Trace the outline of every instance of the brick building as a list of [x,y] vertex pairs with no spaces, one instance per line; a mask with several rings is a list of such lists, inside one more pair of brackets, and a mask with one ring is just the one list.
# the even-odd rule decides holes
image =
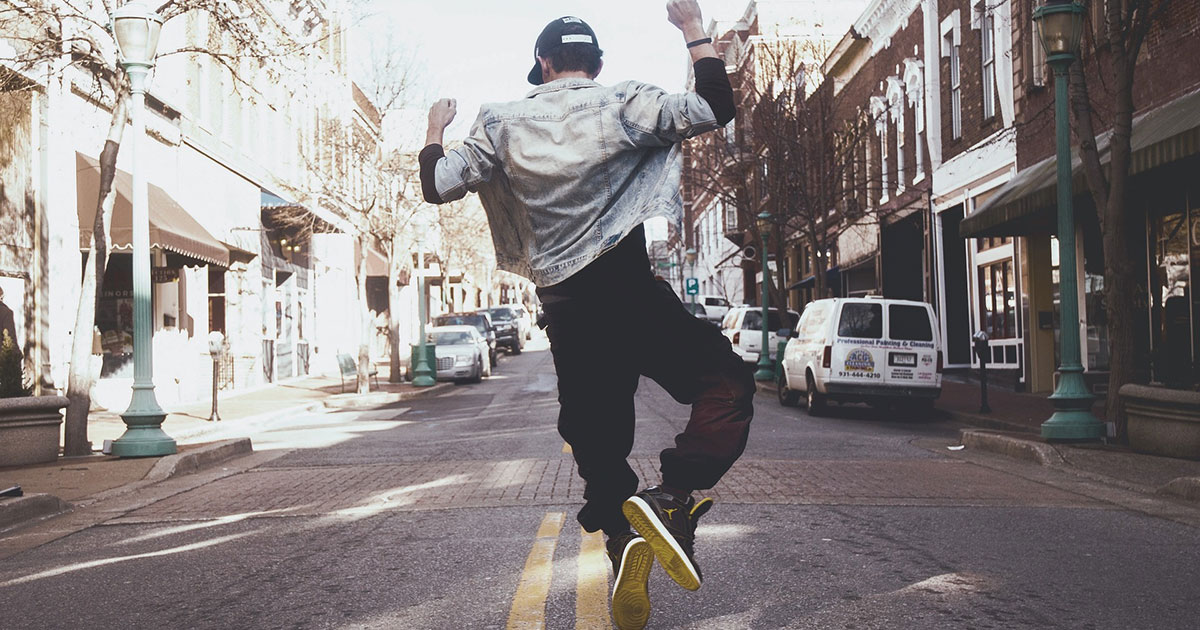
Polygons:
[[[1132,93],[1134,110],[1128,203],[1135,220],[1129,225],[1131,250],[1117,253],[1132,265],[1138,280],[1137,364],[1142,378],[1193,387],[1197,382],[1196,362],[1200,354],[1200,305],[1191,282],[1200,267],[1200,185],[1200,66],[1182,61],[1200,55],[1200,5],[1194,2],[1171,2],[1165,14],[1152,27],[1138,56]],[[971,213],[962,224],[962,233],[980,243],[1013,242],[1022,253],[1024,268],[1016,294],[1021,318],[1029,323],[1024,337],[1035,339],[1026,368],[1033,390],[1051,389],[1058,348],[1053,342],[1058,307],[1053,98],[1053,80],[1032,25],[1033,2],[1012,2],[1012,23],[1016,132],[1017,175]],[[1080,165],[1078,136],[1072,136],[1081,318],[1079,331],[1087,377],[1097,394],[1106,388],[1109,356],[1102,236],[1093,199]],[[1102,44],[1105,2],[1089,2],[1081,55],[1090,91],[1101,161],[1108,163],[1114,99],[1111,78],[1099,74],[1107,54]]]

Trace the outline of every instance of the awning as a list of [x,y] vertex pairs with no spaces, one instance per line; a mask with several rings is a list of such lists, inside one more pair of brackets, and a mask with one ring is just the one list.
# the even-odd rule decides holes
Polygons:
[[[230,250],[207,231],[164,190],[153,184],[148,184],[148,197],[151,247],[174,252],[206,263],[229,267]],[[77,206],[80,229],[80,249],[89,249],[100,187],[100,168],[97,161],[77,152]],[[113,184],[116,194],[111,222],[109,249],[119,251],[132,251],[132,179],[130,174],[118,169]]]
[[802,288],[806,288],[811,287],[815,285],[815,275],[811,275],[789,286],[787,290],[794,290]]
[[[832,287],[839,283],[840,277],[840,267],[836,265],[826,270],[826,287]],[[815,274],[803,279],[788,287],[788,290],[794,290],[802,288],[809,288],[815,286]]]
[[[1056,157],[1052,156],[1024,170],[1002,187],[985,203],[961,222],[959,232],[961,237],[996,236],[1017,236],[1055,231],[1055,221],[1057,165]],[[1130,175],[1136,175],[1178,160],[1200,153],[1200,89],[1136,117],[1132,124]],[[1072,174],[1075,193],[1088,190],[1077,149],[1073,146]],[[1106,164],[1111,160],[1110,150],[1111,130],[1097,139],[1101,162]]]

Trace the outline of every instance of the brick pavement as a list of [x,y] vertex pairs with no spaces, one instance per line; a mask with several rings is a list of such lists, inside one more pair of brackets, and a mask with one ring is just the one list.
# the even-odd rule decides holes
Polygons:
[[[309,468],[267,467],[232,476],[143,508],[113,522],[126,523],[203,519],[238,514],[265,513],[275,516],[310,516],[371,514],[385,511],[578,504],[584,488],[568,455],[560,458],[495,461],[447,461]],[[1099,505],[1096,501],[1024,478],[953,459],[929,459],[894,461],[806,461],[747,459],[739,461],[716,488],[705,494],[719,501],[734,504],[975,506],[1016,505],[1046,507],[1087,507]],[[655,456],[630,460],[644,483],[656,483],[658,462]]]

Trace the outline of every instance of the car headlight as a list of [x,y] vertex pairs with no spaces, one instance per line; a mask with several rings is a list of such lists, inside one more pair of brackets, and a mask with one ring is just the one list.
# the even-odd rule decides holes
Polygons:
[[472,361],[472,357],[465,355],[457,355],[455,359],[455,366],[464,366],[469,365]]

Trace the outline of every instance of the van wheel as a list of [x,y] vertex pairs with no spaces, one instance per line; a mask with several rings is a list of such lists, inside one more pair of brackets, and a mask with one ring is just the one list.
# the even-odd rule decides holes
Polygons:
[[807,393],[806,391],[808,413],[812,416],[820,416],[825,415],[827,409],[826,404],[825,396],[818,391],[811,373],[806,376],[806,383]]
[[517,355],[521,354],[522,350],[523,343],[517,342],[511,346],[511,352],[513,355]]
[[778,398],[781,405],[787,407],[794,407],[799,404],[800,392],[788,389],[786,375],[781,372],[777,382],[777,388]]

